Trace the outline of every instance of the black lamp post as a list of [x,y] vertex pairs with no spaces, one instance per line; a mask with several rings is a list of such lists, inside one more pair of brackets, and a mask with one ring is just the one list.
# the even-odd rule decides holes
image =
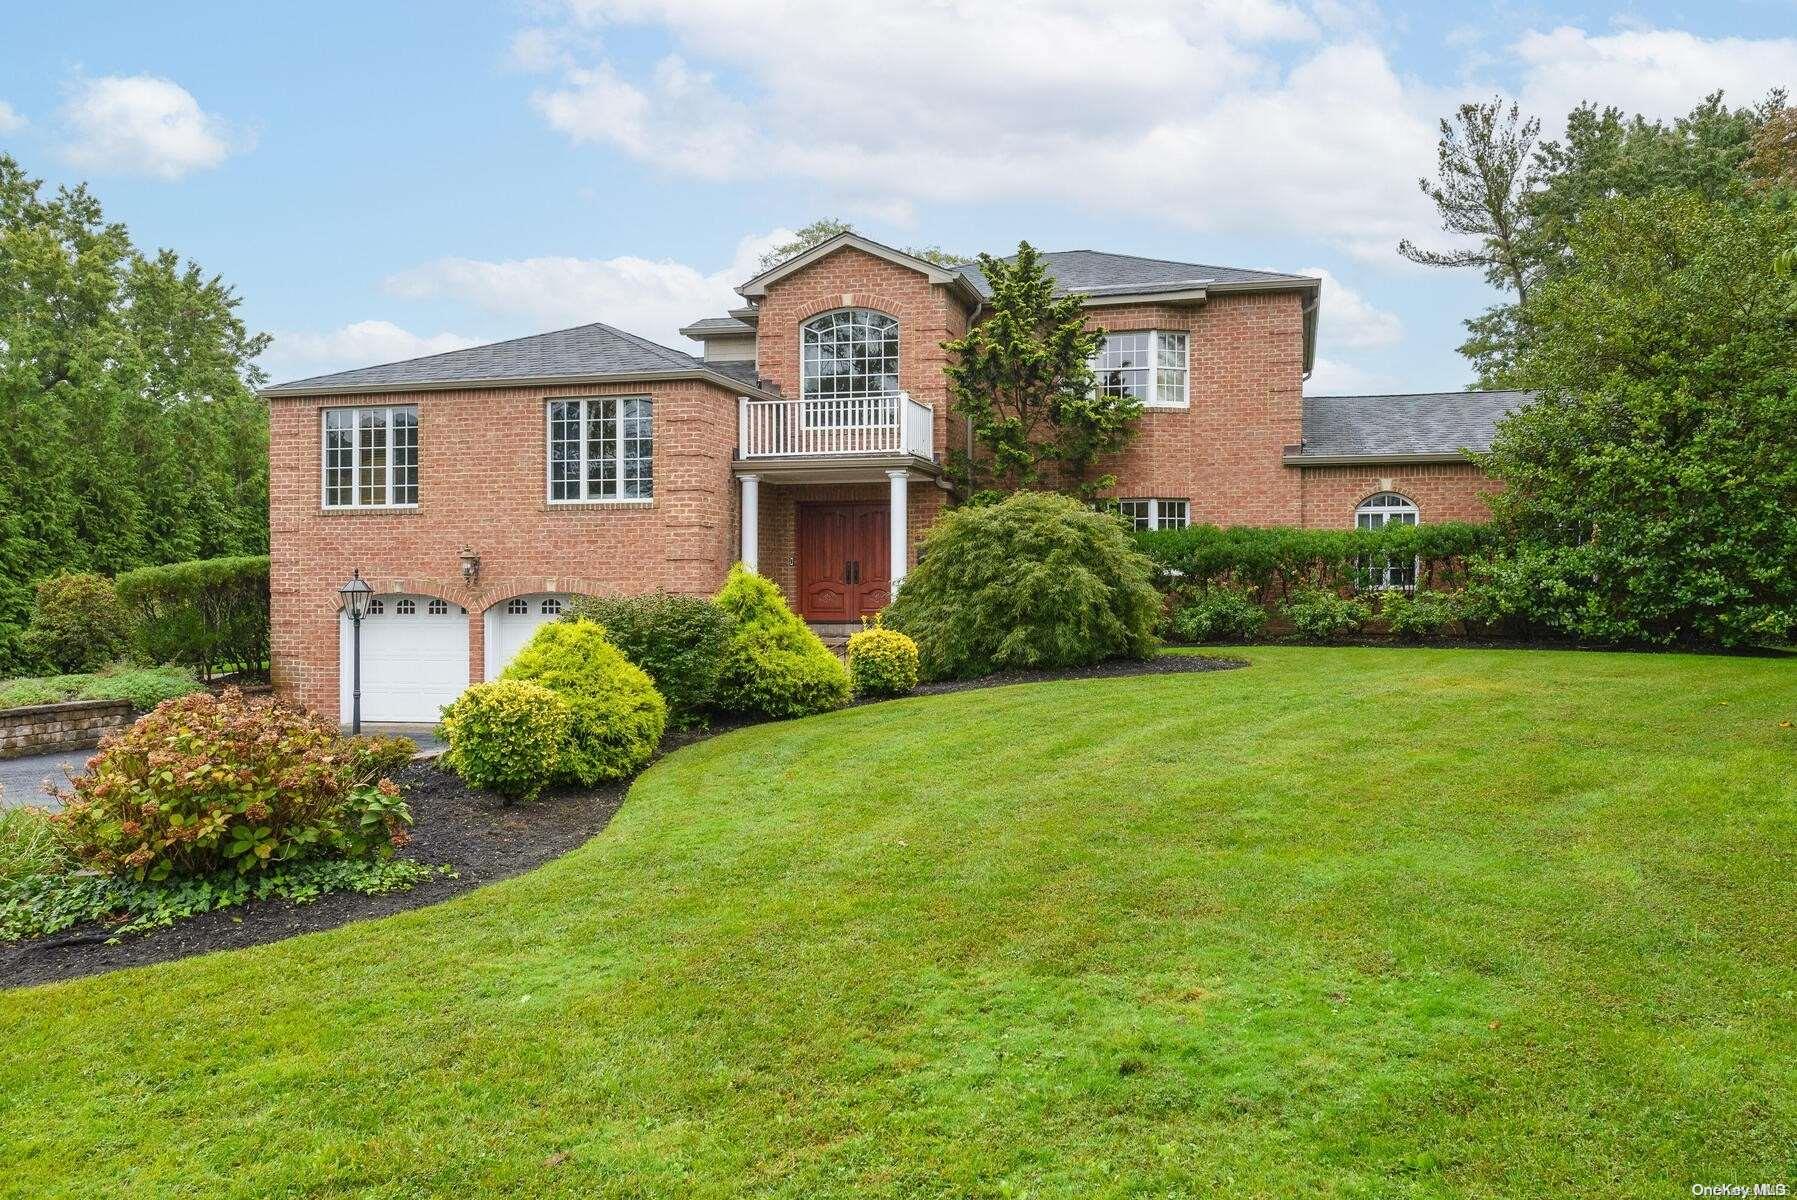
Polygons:
[[361,694],[360,623],[367,611],[374,590],[366,583],[360,579],[359,568],[353,571],[352,579],[339,589],[343,610],[352,621],[352,733],[360,734],[361,717],[360,702]]

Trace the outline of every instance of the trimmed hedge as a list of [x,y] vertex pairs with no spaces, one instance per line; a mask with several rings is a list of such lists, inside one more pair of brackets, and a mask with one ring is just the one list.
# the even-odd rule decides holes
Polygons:
[[718,680],[716,705],[725,712],[778,719],[803,716],[842,707],[850,698],[850,678],[844,665],[788,606],[775,584],[738,563],[733,567],[716,603],[736,624],[726,649]]
[[916,643],[905,634],[876,625],[851,635],[847,645],[848,665],[854,694],[859,697],[886,697],[905,695],[916,688],[919,678],[920,655]]
[[177,662],[192,666],[208,679],[219,666],[242,672],[258,672],[267,665],[269,650],[269,559],[266,555],[196,560],[134,570],[118,576],[116,583],[119,600],[134,617],[136,650],[142,659],[155,663]]
[[625,597],[581,597],[572,602],[562,621],[590,620],[602,626],[608,639],[632,662],[647,673],[668,704],[670,723],[679,729],[700,726],[714,703],[725,652],[735,628],[732,618],[712,599],[661,592]]
[[571,713],[571,724],[557,766],[557,778],[585,787],[629,777],[645,766],[656,753],[667,722],[667,705],[648,676],[609,641],[600,626],[590,621],[544,623],[501,675],[501,680],[536,683],[563,698]]
[[1357,563],[1381,563],[1386,559],[1418,559],[1418,587],[1425,591],[1460,587],[1466,576],[1468,559],[1498,546],[1499,532],[1491,525],[1457,522],[1416,525],[1390,525],[1378,530],[1337,530],[1272,527],[1194,525],[1184,529],[1138,532],[1133,535],[1139,548],[1151,558],[1162,573],[1163,583],[1197,587],[1217,581],[1250,587],[1267,603],[1282,602],[1303,586],[1357,587],[1362,583]]
[[548,688],[528,681],[503,679],[471,686],[444,711],[439,729],[449,748],[442,758],[443,764],[472,786],[492,790],[513,799],[534,800],[557,776],[574,717],[568,702]]
[[22,642],[29,653],[61,674],[81,674],[121,659],[128,647],[130,620],[120,604],[113,582],[100,575],[89,573],[63,573],[40,580],[35,588],[35,604]]

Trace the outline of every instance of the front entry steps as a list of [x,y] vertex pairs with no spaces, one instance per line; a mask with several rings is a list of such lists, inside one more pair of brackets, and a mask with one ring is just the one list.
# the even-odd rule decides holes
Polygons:
[[862,622],[808,622],[808,626],[824,643],[831,651],[841,657],[846,655],[846,648],[849,637],[863,629]]

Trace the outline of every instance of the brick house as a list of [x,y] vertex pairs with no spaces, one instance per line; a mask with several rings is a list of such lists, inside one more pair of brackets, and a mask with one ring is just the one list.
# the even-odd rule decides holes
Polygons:
[[[979,320],[990,289],[975,266],[942,267],[846,232],[740,285],[744,306],[681,330],[704,346],[698,357],[598,324],[269,387],[273,661],[277,690],[325,714],[347,713],[347,623],[338,615],[337,585],[358,569],[378,594],[363,630],[363,713],[368,720],[428,721],[469,682],[494,676],[533,630],[579,593],[712,592],[739,558],[779,584],[799,612],[818,625],[851,622],[882,607],[915,558],[920,537],[958,489],[948,464],[968,432],[950,412],[941,345]],[[1096,367],[1102,384],[1145,399],[1140,435],[1114,465],[1122,511],[1140,528],[1200,522],[1348,527],[1397,520],[1478,519],[1487,482],[1463,451],[1483,448],[1517,393],[1303,398],[1301,386],[1315,359],[1319,279],[1074,250],[1044,256],[1061,290],[1079,294],[1108,339]]]

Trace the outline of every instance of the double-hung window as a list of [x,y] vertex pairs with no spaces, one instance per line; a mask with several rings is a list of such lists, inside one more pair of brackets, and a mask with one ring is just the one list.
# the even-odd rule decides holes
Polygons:
[[548,405],[548,481],[550,502],[646,501],[653,496],[652,463],[653,458],[652,401],[645,397],[596,397],[550,401]]
[[326,508],[412,507],[418,504],[418,409],[413,405],[349,408],[331,408],[323,410],[323,503]]
[[1137,530],[1173,529],[1187,527],[1189,519],[1189,502],[1185,499],[1161,498],[1131,498],[1118,501],[1119,513]]
[[1150,330],[1108,333],[1091,363],[1101,394],[1133,397],[1149,407],[1184,407],[1188,404],[1189,338],[1188,333]]

